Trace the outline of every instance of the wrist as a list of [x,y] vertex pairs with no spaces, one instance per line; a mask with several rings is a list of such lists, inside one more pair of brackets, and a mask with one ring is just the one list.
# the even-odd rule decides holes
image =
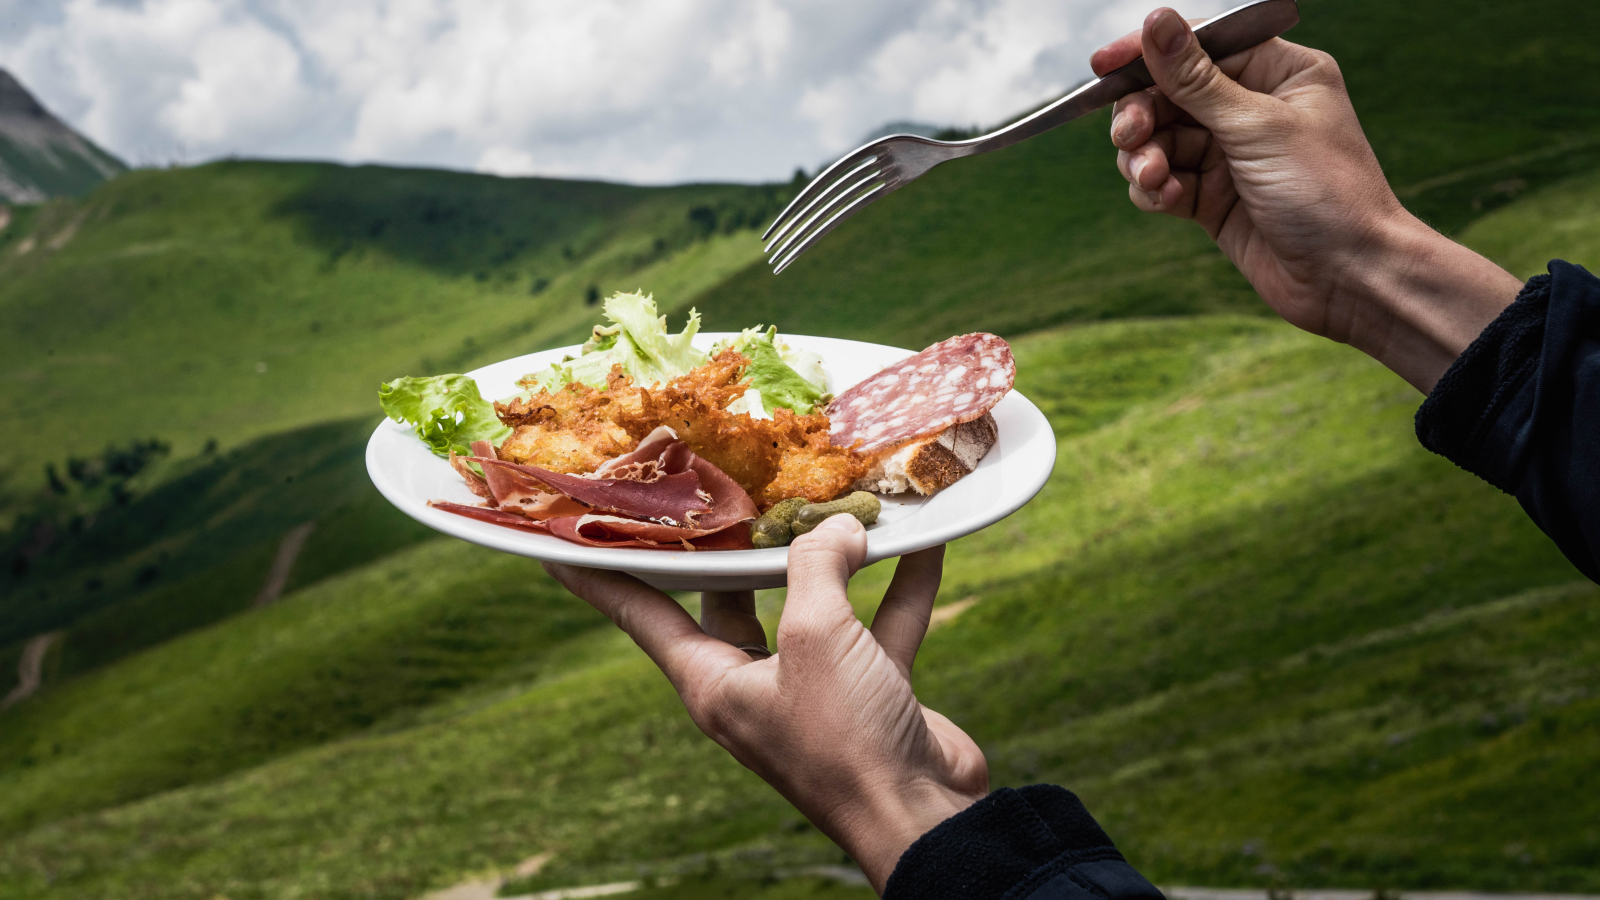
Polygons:
[[1377,359],[1426,394],[1466,347],[1514,300],[1523,282],[1486,258],[1440,234],[1403,209],[1375,225],[1367,251],[1349,265],[1350,279],[1339,302],[1352,311],[1347,342]]
[[876,891],[881,894],[899,859],[916,840],[942,822],[976,803],[983,795],[967,795],[927,779],[916,779],[861,791],[857,802],[836,812],[833,838],[858,863]]

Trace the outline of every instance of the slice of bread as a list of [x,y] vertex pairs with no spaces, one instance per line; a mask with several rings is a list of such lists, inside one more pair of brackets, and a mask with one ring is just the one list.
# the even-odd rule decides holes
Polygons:
[[885,449],[871,459],[867,473],[855,483],[854,489],[890,494],[901,493],[911,490],[926,496],[938,492],[971,472],[982,458],[996,443],[999,434],[993,416],[987,413],[979,419],[954,426],[934,436],[918,439]]

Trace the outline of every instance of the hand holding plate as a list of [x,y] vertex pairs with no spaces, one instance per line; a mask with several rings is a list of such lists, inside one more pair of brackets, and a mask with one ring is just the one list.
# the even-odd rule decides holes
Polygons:
[[707,591],[702,593],[701,614],[701,627],[706,634],[741,649],[753,659],[764,659],[771,656],[764,627],[756,616],[754,591],[735,591],[719,592]]
[[987,766],[977,745],[948,719],[918,704],[909,675],[927,626],[939,583],[942,546],[903,557],[870,630],[858,621],[847,595],[848,578],[864,563],[867,535],[856,519],[842,514],[795,540],[789,551],[789,592],[777,635],[778,654],[760,661],[710,633],[739,637],[754,613],[744,608],[748,594],[709,594],[705,629],[669,597],[624,574],[550,564],[545,568],[568,588],[606,614],[639,644],[668,676],[698,727],[786,797],[798,810],[854,857],[880,893],[900,856],[922,834],[987,793]]

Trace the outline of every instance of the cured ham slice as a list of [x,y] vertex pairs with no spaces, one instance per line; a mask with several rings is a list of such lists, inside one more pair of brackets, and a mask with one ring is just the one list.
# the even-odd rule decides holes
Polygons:
[[553,520],[549,523],[551,533],[573,542],[598,547],[674,550],[712,550],[753,549],[748,529],[728,528],[687,538],[683,530],[667,528],[618,517],[592,515]]
[[476,462],[483,468],[485,481],[494,501],[500,509],[519,514],[527,518],[542,520],[557,517],[581,514],[588,511],[588,507],[548,488],[546,482],[521,466],[486,457],[472,457],[469,461]]
[[864,457],[872,457],[884,450],[914,440],[936,436],[957,425],[983,418],[1012,388],[1017,368],[1008,343],[994,334],[978,333],[951,338],[886,368],[840,394],[827,408],[832,445],[852,448]]
[[526,518],[517,514],[503,511],[499,509],[440,501],[431,501],[427,504],[433,508],[465,517],[513,528],[541,533],[550,533],[551,529],[546,523]]
[[[459,457],[452,451],[449,460],[451,465],[474,493],[489,503],[490,507],[535,520],[583,514],[587,508],[561,494],[548,490],[545,484],[517,467],[500,461],[491,442],[479,441],[472,443],[473,457]],[[483,470],[482,476],[471,467],[476,462]]]
[[[732,478],[688,449],[670,428],[662,427],[647,435],[632,452],[610,461],[590,476],[566,475],[496,459],[493,447],[474,445],[474,457],[451,460],[476,493],[475,477],[494,506],[482,507],[440,502],[429,504],[441,510],[500,525],[549,533],[577,543],[594,546],[681,550],[750,548],[748,528],[735,527],[757,518],[756,504]],[[478,477],[468,463],[480,464],[485,474]]]
[[697,517],[711,509],[710,497],[702,491],[700,475],[689,468],[674,474],[659,474],[651,481],[598,478],[559,474],[527,466],[528,475],[595,511],[631,516],[660,523],[665,527],[694,528]]
[[737,527],[758,517],[758,511],[750,497],[733,479],[707,461],[688,451],[669,428],[662,427],[648,435],[630,457],[615,459],[608,470],[613,474],[629,471],[647,471],[652,460],[675,467],[682,461],[688,472],[697,476],[702,490],[709,499],[709,510],[695,517],[692,527],[672,527],[663,523],[610,515],[591,515],[553,520],[549,523],[553,533],[572,541],[593,546],[652,548],[663,549],[747,549],[751,547],[747,528]]
[[[471,467],[470,458],[458,456],[452,447],[449,454],[449,462],[452,468],[461,476],[468,487],[474,494],[486,501],[493,503],[497,502],[494,494],[485,478]],[[483,455],[474,448],[474,454]]]
[[685,443],[679,440],[671,428],[663,426],[655,429],[645,436],[632,451],[602,464],[591,474],[595,477],[640,480],[651,480],[653,470],[672,472],[684,470],[689,464],[689,458],[693,455]]

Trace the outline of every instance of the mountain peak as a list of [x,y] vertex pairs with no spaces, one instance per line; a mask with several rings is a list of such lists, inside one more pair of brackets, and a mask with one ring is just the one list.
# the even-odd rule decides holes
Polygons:
[[0,68],[0,202],[38,203],[55,196],[81,195],[126,169],[125,165],[52,115],[10,72]]
[[19,115],[41,118],[51,118],[50,114],[19,81],[4,68],[0,68],[0,116]]

